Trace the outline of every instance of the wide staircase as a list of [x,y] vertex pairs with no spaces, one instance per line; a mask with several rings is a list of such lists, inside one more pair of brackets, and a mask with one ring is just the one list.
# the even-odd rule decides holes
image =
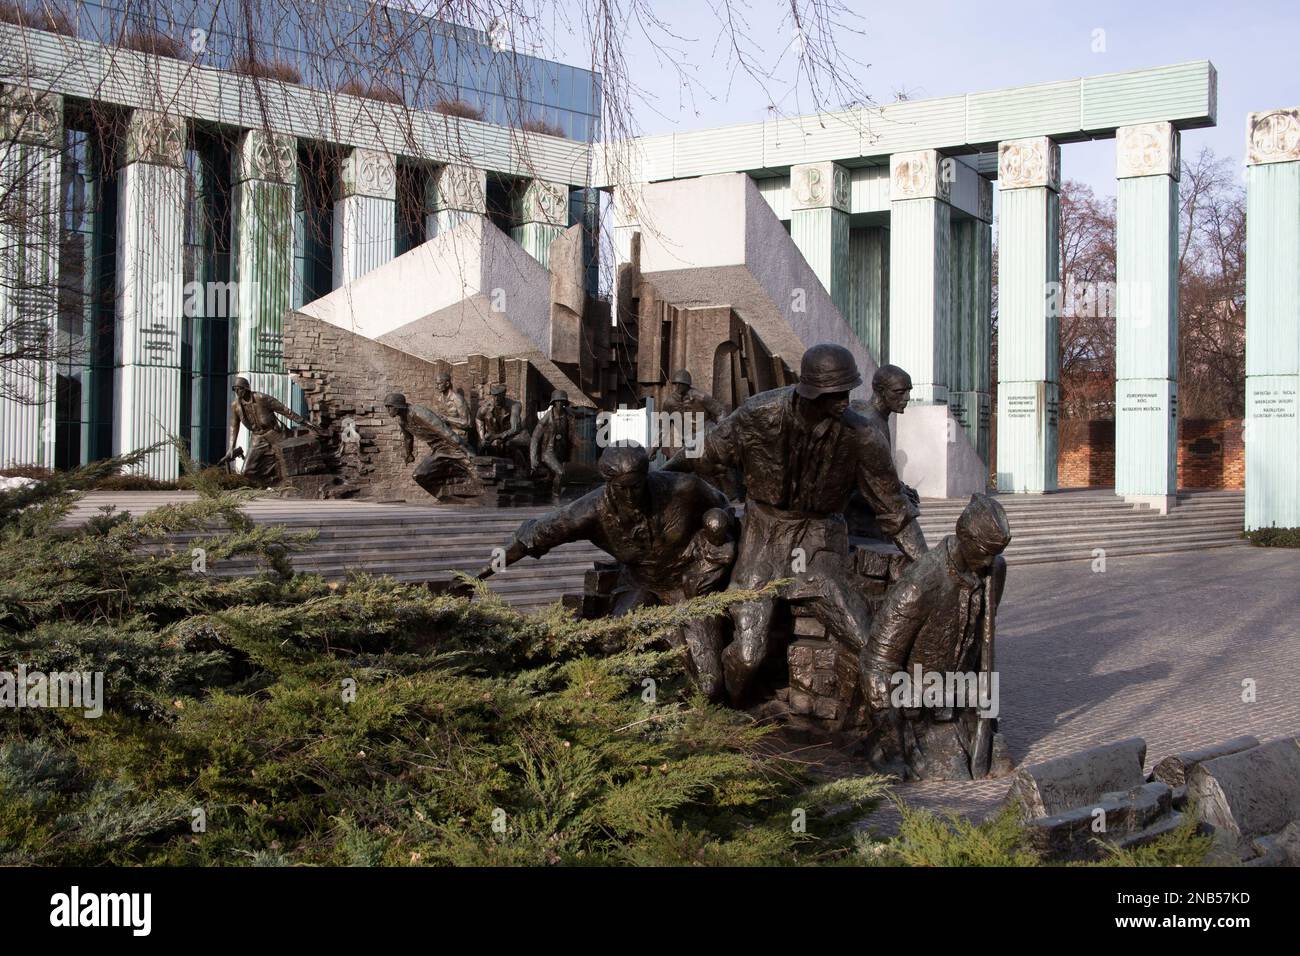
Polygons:
[[[521,521],[545,513],[545,508],[489,509],[428,505],[262,498],[248,504],[246,511],[257,522],[281,524],[295,530],[316,529],[317,537],[292,559],[296,570],[339,581],[355,570],[415,582],[449,579],[455,569],[474,571],[487,564],[494,548],[504,546]],[[1241,545],[1244,505],[1242,492],[1184,492],[1168,516],[1126,504],[1108,490],[1087,490],[1037,496],[999,495],[1008,513],[1013,539],[1006,556],[1013,565],[1093,559],[1102,551],[1107,558]],[[526,558],[491,579],[491,588],[510,604],[533,610],[558,601],[563,594],[581,591],[584,571],[607,556],[593,546],[586,543],[562,546],[541,560]],[[164,504],[192,500],[192,493],[98,492],[86,495],[68,519],[81,523],[106,505],[139,514]],[[954,499],[924,499],[921,526],[932,545],[951,532],[965,502]],[[213,573],[235,575],[255,572],[252,560],[230,560],[212,568]],[[179,535],[175,544],[182,546],[197,535]]]

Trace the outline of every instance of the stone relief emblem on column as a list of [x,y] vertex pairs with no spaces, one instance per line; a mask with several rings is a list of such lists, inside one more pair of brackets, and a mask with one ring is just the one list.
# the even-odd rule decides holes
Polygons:
[[562,184],[533,179],[529,181],[522,196],[520,217],[522,222],[564,226],[568,225],[568,188]]
[[42,92],[19,86],[3,85],[0,89],[0,142],[20,142],[31,145],[62,148],[62,120],[63,108],[62,97],[56,94]]
[[980,175],[977,179],[978,202],[977,209],[977,217],[985,222],[991,223],[993,219],[993,189],[992,182]]
[[292,184],[295,180],[297,160],[295,138],[289,135],[270,133],[260,130],[250,130],[245,133],[240,146],[238,180],[253,179]]
[[460,211],[486,213],[486,173],[471,166],[447,165],[437,169],[433,178],[433,194],[431,206],[436,211]]
[[921,151],[891,154],[890,162],[891,201],[921,198],[935,198],[950,202],[952,185],[951,177],[944,174],[944,160],[936,150],[919,150]]
[[1036,137],[1027,139],[1006,141],[999,144],[999,189],[1042,187],[1060,190],[1060,147],[1048,137]]
[[850,212],[851,193],[849,172],[843,167],[833,162],[796,165],[791,168],[792,209],[813,209],[830,207],[845,212]]
[[125,159],[127,163],[140,162],[178,167],[183,165],[186,140],[185,120],[181,117],[157,112],[137,109],[132,112],[128,128]]
[[1255,112],[1248,114],[1248,164],[1260,164],[1295,161],[1300,160],[1300,109],[1283,109],[1264,112]]
[[391,200],[395,200],[395,159],[389,154],[355,147],[342,163],[342,180],[344,196],[363,196]]
[[1118,128],[1116,135],[1116,177],[1121,178],[1166,175],[1178,178],[1180,161],[1179,154],[1180,137],[1178,132],[1170,122],[1156,122]]

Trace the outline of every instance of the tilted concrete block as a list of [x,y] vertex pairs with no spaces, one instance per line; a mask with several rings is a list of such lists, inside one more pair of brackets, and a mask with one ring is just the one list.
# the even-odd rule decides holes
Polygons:
[[[1127,791],[1102,794],[1100,799],[1057,814],[1028,821],[1027,828],[1030,845],[1043,857],[1056,860],[1097,859],[1104,853],[1103,842],[1125,847],[1154,838],[1151,831],[1154,826],[1161,833],[1168,832],[1172,792],[1167,784],[1154,781]],[[1182,816],[1174,813],[1175,823]]]
[[1152,772],[1152,779],[1163,782],[1174,788],[1184,785],[1191,770],[1197,765],[1206,761],[1259,746],[1260,742],[1255,736],[1243,735],[1215,745],[1166,757],[1156,764]]
[[1045,761],[1041,763],[1021,768],[1014,778],[1006,800],[1018,802],[1024,816],[1029,819],[1050,816],[1098,801],[1106,793],[1131,790],[1145,783],[1142,769],[1147,746],[1143,739],[1134,737]]
[[1278,833],[1294,820],[1300,819],[1300,738],[1289,736],[1264,743],[1257,747],[1207,760],[1193,767],[1187,779],[1188,798],[1201,820],[1214,826],[1222,844],[1239,845],[1253,838]]

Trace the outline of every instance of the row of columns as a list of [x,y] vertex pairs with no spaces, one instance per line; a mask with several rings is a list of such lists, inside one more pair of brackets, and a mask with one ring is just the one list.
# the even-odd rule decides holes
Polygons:
[[[850,228],[850,172],[832,162],[796,165],[791,170],[791,236],[841,311],[878,360],[904,366],[912,376],[914,403],[948,406],[982,459],[990,459],[990,357],[992,185],[979,176],[976,215],[958,210],[951,201],[957,162],[932,149],[891,155],[889,227]],[[1116,493],[1166,509],[1176,494],[1177,402],[1177,299],[1179,134],[1170,122],[1121,127],[1117,132],[1117,280]],[[1060,268],[1060,146],[1049,137],[1036,137],[999,143],[999,216],[998,487],[1011,492],[1044,492],[1057,488],[1057,436],[1060,395],[1059,318],[1063,307]]]
[[[180,428],[184,307],[187,127],[185,118],[137,108],[128,117],[118,173],[113,445],[120,453],[164,443],[139,466],[143,473],[162,480],[177,477],[177,455],[166,443]],[[294,297],[298,142],[290,136],[249,129],[239,136],[232,159],[232,373],[249,379],[254,388],[290,404],[291,383],[283,365],[283,321]],[[0,190],[10,209],[0,226],[0,326],[16,334],[49,336],[52,356],[57,325],[63,134],[62,97],[6,86],[0,89]],[[352,281],[394,258],[396,227],[396,159],[387,153],[357,148],[346,153],[340,168],[340,193],[332,211],[334,287]],[[0,389],[0,464],[54,465],[57,370],[53,361],[6,365]],[[430,238],[487,211],[486,172],[466,166],[444,164],[429,177],[425,231]],[[526,183],[517,200],[515,238],[545,266],[551,241],[568,223],[568,186],[535,180]]]
[[980,176],[978,212],[973,216],[951,205],[955,164],[932,149],[892,155],[890,159],[890,224],[851,228],[849,214],[851,191],[849,170],[833,162],[797,165],[791,169],[791,237],[859,338],[881,365],[887,362],[907,368],[913,380],[913,401],[919,404],[948,405],[973,446],[987,461],[990,423],[989,352],[992,186]]

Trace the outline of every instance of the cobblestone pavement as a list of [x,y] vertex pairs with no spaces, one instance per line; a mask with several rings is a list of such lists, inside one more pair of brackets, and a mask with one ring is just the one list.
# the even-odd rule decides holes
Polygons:
[[[1300,731],[1300,552],[1286,549],[1235,548],[1197,553],[1111,558],[1104,573],[1094,573],[1090,561],[1011,568],[998,622],[997,649],[1002,731],[1018,766],[1136,735],[1147,740],[1147,770],[1164,756],[1250,733],[1263,740]],[[984,817],[1005,797],[1009,779],[967,783],[905,784],[895,792],[908,803],[944,811]],[[870,820],[873,829],[889,832],[897,818],[892,809],[883,809]],[[1243,702],[1243,681],[1255,681],[1256,701]]]

